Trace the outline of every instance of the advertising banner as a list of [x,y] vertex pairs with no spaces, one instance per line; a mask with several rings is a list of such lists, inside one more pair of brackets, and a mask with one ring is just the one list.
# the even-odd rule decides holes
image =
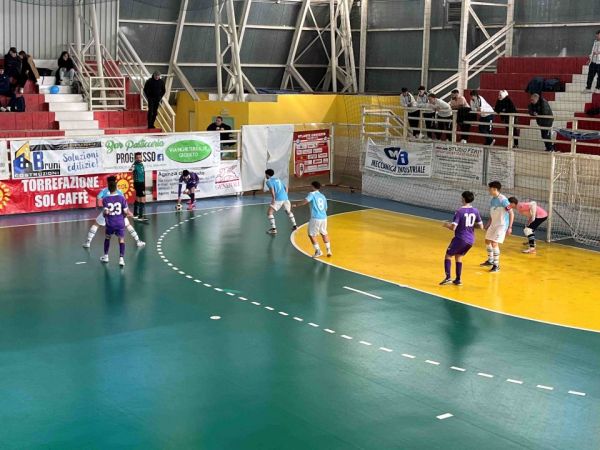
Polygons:
[[320,175],[329,173],[331,168],[330,161],[330,134],[329,130],[314,130],[310,131],[294,132],[294,149],[293,153],[294,157],[294,173],[296,177]]
[[[218,196],[233,195],[242,192],[241,178],[241,174],[239,161],[221,161],[219,167],[207,168],[190,168],[189,170],[198,174],[200,180],[196,190],[196,198],[201,198]],[[182,170],[173,170],[169,171],[157,171],[157,201],[177,199],[179,179]],[[188,197],[182,194],[182,200]],[[185,190],[184,186],[181,191]]]
[[473,183],[473,181],[483,181],[483,169],[484,153],[482,147],[474,147],[466,145],[457,145],[436,143],[434,149],[434,177],[440,179],[453,182],[468,183]]
[[432,165],[432,157],[433,143],[406,142],[400,141],[387,145],[376,144],[370,139],[368,141],[364,169],[396,177],[431,177]]
[[157,170],[171,170],[198,167],[217,167],[220,161],[220,137],[218,132],[200,132],[198,133],[180,134],[160,136],[154,136],[150,134],[143,136],[109,136],[102,139],[103,146],[102,161],[103,170],[109,172],[123,172],[129,170],[134,161],[135,152],[141,152],[146,171]]
[[487,170],[487,182],[496,181],[500,181],[505,189],[510,189],[514,188],[515,164],[515,153],[511,150],[498,150],[494,149],[488,153]]
[[[34,178],[15,180],[0,181],[0,215],[41,212],[79,208],[92,208],[96,206],[96,196],[106,185],[106,177],[112,174],[59,177]],[[128,173],[113,174],[117,176],[118,188],[124,193],[128,200],[133,200],[134,194],[132,175]]]
[[0,141],[0,180],[2,180],[10,178],[10,171],[8,159],[8,152],[7,145],[6,141]]

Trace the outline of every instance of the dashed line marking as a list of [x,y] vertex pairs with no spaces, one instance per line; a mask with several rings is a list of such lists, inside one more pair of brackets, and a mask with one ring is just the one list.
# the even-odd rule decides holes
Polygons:
[[194,279],[194,282],[199,283],[201,283],[201,280],[197,279]]
[[185,272],[180,270],[181,271],[178,271],[179,274],[184,275],[185,275]]
[[510,379],[510,378],[505,381],[511,383],[521,385],[523,384],[523,381],[514,379]]
[[382,299],[382,297],[363,291],[351,287],[345,286],[343,286],[344,289],[352,291],[375,299],[380,300]]
[[261,304],[261,303],[254,301],[250,303],[254,304],[252,305],[260,306]]
[[438,418],[436,419],[443,420],[453,417],[453,414],[448,413],[444,413],[446,414],[442,414],[435,417]]
[[191,279],[192,279],[194,278],[190,275],[186,275],[186,278]]
[[319,327],[319,325],[311,322],[310,322],[307,324],[313,327]]
[[577,391],[570,390],[569,389],[568,394],[579,396],[586,396],[586,393]]
[[171,267],[174,265],[171,263],[166,264],[170,267]]
[[235,296],[235,294],[231,292],[226,292],[227,295],[231,296]]
[[283,316],[289,316],[289,314],[285,312],[281,311],[278,312],[278,313]]
[[305,320],[299,317],[293,317],[293,319],[299,322],[303,322]]
[[358,342],[361,344],[367,346],[372,346],[372,343],[366,341],[362,341],[362,340]]
[[216,287],[213,289],[218,292],[223,292],[223,289]]
[[323,330],[328,333],[333,334],[335,333],[335,331],[327,328]]
[[409,359],[413,359],[417,358],[413,355],[404,353],[400,356],[402,356]]
[[207,283],[203,283],[204,286],[209,288],[213,286],[212,285]]
[[213,320],[219,320],[222,318],[219,316],[211,316],[210,319]]
[[179,270],[179,268],[174,266],[173,265],[173,270]]
[[431,360],[426,360],[425,363],[432,365],[439,366],[440,364],[439,362]]
[[540,389],[552,391],[555,389],[553,387],[544,385],[538,385],[535,387]]
[[240,296],[238,296],[238,299],[243,301],[247,301],[248,299],[244,297]]
[[352,340],[353,338],[351,336],[345,335],[341,335],[341,337],[348,340]]
[[75,263],[77,265],[85,264],[88,263],[84,261],[80,261]]
[[394,351],[393,350],[389,348],[383,347],[379,347],[379,350],[381,350],[389,353],[390,352]]
[[267,306],[264,308],[270,311],[273,311],[274,309],[273,307]]
[[466,369],[460,367],[454,366],[449,367],[453,370],[461,372],[466,372]]
[[482,377],[489,378],[494,378],[494,375],[489,374],[481,372],[480,372],[478,373],[477,374],[477,375]]

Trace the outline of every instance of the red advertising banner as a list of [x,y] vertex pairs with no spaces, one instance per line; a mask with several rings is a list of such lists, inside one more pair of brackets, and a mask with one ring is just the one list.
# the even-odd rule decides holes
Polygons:
[[[110,174],[102,174],[100,175],[91,175],[35,178],[0,181],[0,215],[41,212],[59,210],[83,208],[92,208],[96,206],[96,197],[100,191],[106,187],[106,179]],[[123,192],[128,200],[133,199],[134,195],[133,180],[130,173],[113,174],[117,177],[119,190]]]
[[330,134],[329,130],[313,130],[311,131],[294,132],[294,173],[296,177],[320,175],[321,174],[327,174],[330,170]]

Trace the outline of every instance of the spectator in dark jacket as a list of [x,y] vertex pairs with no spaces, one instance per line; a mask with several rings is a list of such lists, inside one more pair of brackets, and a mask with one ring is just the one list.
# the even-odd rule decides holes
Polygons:
[[[10,97],[11,99],[15,97],[15,94],[10,83],[9,77],[4,73],[4,69],[0,68],[0,96]],[[6,107],[0,106],[0,112],[10,111],[10,106]]]
[[165,84],[161,77],[161,72],[155,71],[152,76],[152,77],[147,80],[144,86],[144,94],[147,100],[148,106],[148,129],[154,129],[160,103],[166,92]]
[[18,56],[17,51],[15,47],[11,47],[8,53],[4,57],[4,68],[6,76],[10,78],[17,80],[20,75],[21,71],[21,60]]
[[60,56],[58,60],[58,68],[56,78],[57,84],[66,84],[71,85],[73,81],[75,74],[76,69],[75,65],[68,52],[63,51]]
[[[538,126],[548,128],[552,127],[554,121],[553,117],[538,117],[541,116],[553,116],[553,112],[548,102],[538,94],[535,93],[530,96],[530,103],[528,107],[528,111],[530,115],[536,117],[536,122]],[[554,146],[551,140],[551,129],[541,129],[541,137],[545,140],[544,144],[545,144],[546,151],[554,151]]]
[[[502,122],[508,125],[510,121],[510,117],[505,114],[514,114],[518,112],[511,98],[506,90],[500,90],[494,109],[499,116]],[[520,135],[520,130],[515,126],[513,128],[514,144],[513,148],[518,148],[519,144],[518,138]],[[514,125],[518,124],[518,117],[514,117]]]

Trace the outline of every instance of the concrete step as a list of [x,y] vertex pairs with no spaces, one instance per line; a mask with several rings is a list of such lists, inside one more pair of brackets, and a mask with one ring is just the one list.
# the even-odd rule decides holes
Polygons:
[[587,76],[587,75],[589,72],[589,67],[590,66],[586,65],[582,67],[582,69],[581,73]]
[[583,104],[588,103],[592,101],[592,93],[582,93],[583,88],[578,92],[560,92],[556,93],[555,97],[555,101],[578,102]]
[[90,111],[68,111],[64,112],[55,112],[55,120],[58,121],[76,121],[74,120],[90,121],[94,120],[94,113]]
[[90,130],[99,129],[99,125],[98,121],[92,120],[70,120],[66,121],[59,121],[59,130]]
[[[50,89],[55,85],[40,85],[39,88],[39,93],[42,94],[50,94]],[[71,94],[72,90],[71,86],[59,86],[57,85],[60,94]]]
[[569,113],[582,112],[583,108],[584,108],[584,104],[577,102],[562,102],[550,101],[549,103],[554,113],[561,112],[565,113]]
[[71,137],[76,136],[99,136],[104,135],[104,130],[96,129],[94,130],[65,130],[65,136]]
[[79,103],[83,102],[83,97],[79,94],[45,94],[45,102],[52,103]]
[[55,84],[56,82],[56,77],[54,76],[43,76],[38,79],[38,85],[42,86],[50,86]]
[[49,103],[49,112],[67,112],[84,111],[88,111],[88,104],[83,102],[77,103],[63,103],[59,102],[55,103]]

